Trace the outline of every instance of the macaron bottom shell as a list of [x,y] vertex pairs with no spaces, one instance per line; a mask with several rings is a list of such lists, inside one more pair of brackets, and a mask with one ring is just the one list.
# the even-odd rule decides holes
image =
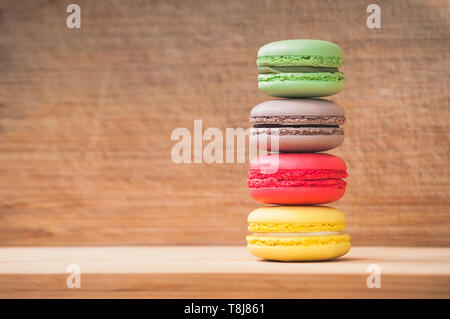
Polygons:
[[284,135],[274,136],[257,134],[259,135],[250,135],[250,141],[251,145],[257,145],[258,147],[269,151],[280,152],[302,153],[319,152],[330,150],[342,144],[344,140],[344,135]]
[[288,97],[292,98],[299,97],[323,97],[333,95],[343,90],[345,84],[344,80],[337,81],[333,80],[279,80],[275,81],[259,81],[258,86],[261,91],[268,95],[276,97]]
[[346,254],[351,248],[350,238],[348,234],[340,235],[317,236],[303,237],[275,237],[253,235],[247,236],[248,250],[254,256],[268,260],[281,261],[319,261],[335,259]]
[[345,188],[331,187],[319,187],[315,186],[311,187],[306,186],[304,187],[274,187],[252,188],[249,189],[251,196],[256,200],[263,203],[268,204],[293,205],[309,205],[330,203],[339,200],[345,193]]

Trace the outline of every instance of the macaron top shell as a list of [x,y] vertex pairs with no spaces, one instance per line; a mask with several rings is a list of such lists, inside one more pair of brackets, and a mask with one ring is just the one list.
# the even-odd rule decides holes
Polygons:
[[339,210],[331,207],[321,206],[274,206],[272,207],[263,207],[256,209],[248,215],[248,223],[267,223],[282,224],[286,223],[291,224],[319,224],[323,223],[338,224],[345,224],[345,215]]
[[[257,64],[259,66],[311,66],[334,67],[338,67],[342,65],[344,61],[343,51],[339,46],[329,41],[306,39],[292,39],[273,42],[266,44],[259,49]],[[278,57],[295,57],[291,59],[287,58],[275,59],[266,57]]]
[[250,123],[254,125],[273,124],[287,125],[316,124],[340,125],[345,123],[345,113],[343,108],[335,102],[323,99],[278,99],[264,102],[255,106],[250,113]]
[[282,40],[269,43],[262,46],[258,51],[258,57],[265,56],[288,55],[308,55],[332,57],[338,57],[343,58],[343,52],[341,48],[336,44],[332,42],[322,40],[306,39],[292,39],[288,40]]
[[294,153],[290,154],[286,153],[281,153],[279,154],[271,154],[259,156],[251,161],[250,166],[250,170],[261,170],[262,172],[269,169],[286,170],[299,170],[303,169],[310,170],[325,170],[346,171],[346,165],[344,161],[338,157],[330,154],[306,153]]

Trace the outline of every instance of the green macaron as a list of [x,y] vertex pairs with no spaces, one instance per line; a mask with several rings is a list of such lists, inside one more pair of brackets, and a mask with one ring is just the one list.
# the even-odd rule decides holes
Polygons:
[[332,95],[341,91],[345,85],[345,73],[339,72],[338,68],[344,63],[342,49],[337,45],[331,42],[319,40],[301,39],[294,40],[286,40],[269,43],[261,47],[258,52],[257,67],[258,65],[258,86],[260,90],[269,95],[277,97],[320,97]]

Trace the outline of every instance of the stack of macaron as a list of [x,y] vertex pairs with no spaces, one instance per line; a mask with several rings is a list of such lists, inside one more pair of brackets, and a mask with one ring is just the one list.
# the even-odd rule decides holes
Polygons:
[[340,210],[322,205],[340,199],[345,192],[347,172],[345,162],[337,156],[318,152],[330,150],[343,143],[344,133],[342,126],[345,122],[344,109],[332,101],[318,98],[335,94],[342,90],[345,84],[345,75],[337,70],[343,63],[343,53],[341,48],[335,44],[327,41],[302,39],[272,42],[260,48],[257,61],[259,89],[269,95],[280,98],[262,103],[253,108],[250,115],[250,141],[267,150],[269,154],[260,156],[251,161],[247,181],[251,196],[259,202],[271,205],[254,210],[248,217],[248,228],[251,235],[247,236],[248,249],[255,256],[266,259],[284,261],[313,261],[334,259],[347,253],[351,247],[349,235],[345,233],[345,216]]

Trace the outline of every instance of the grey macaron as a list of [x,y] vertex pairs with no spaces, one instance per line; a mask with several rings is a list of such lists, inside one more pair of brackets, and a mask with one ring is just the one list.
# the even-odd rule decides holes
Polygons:
[[344,132],[342,126],[345,122],[345,117],[343,108],[336,103],[323,99],[282,99],[264,102],[256,106],[251,110],[250,117],[250,124],[254,125],[250,130],[250,141],[253,143],[258,143],[259,147],[270,151],[289,152],[318,152],[332,149],[342,144],[344,139]]

